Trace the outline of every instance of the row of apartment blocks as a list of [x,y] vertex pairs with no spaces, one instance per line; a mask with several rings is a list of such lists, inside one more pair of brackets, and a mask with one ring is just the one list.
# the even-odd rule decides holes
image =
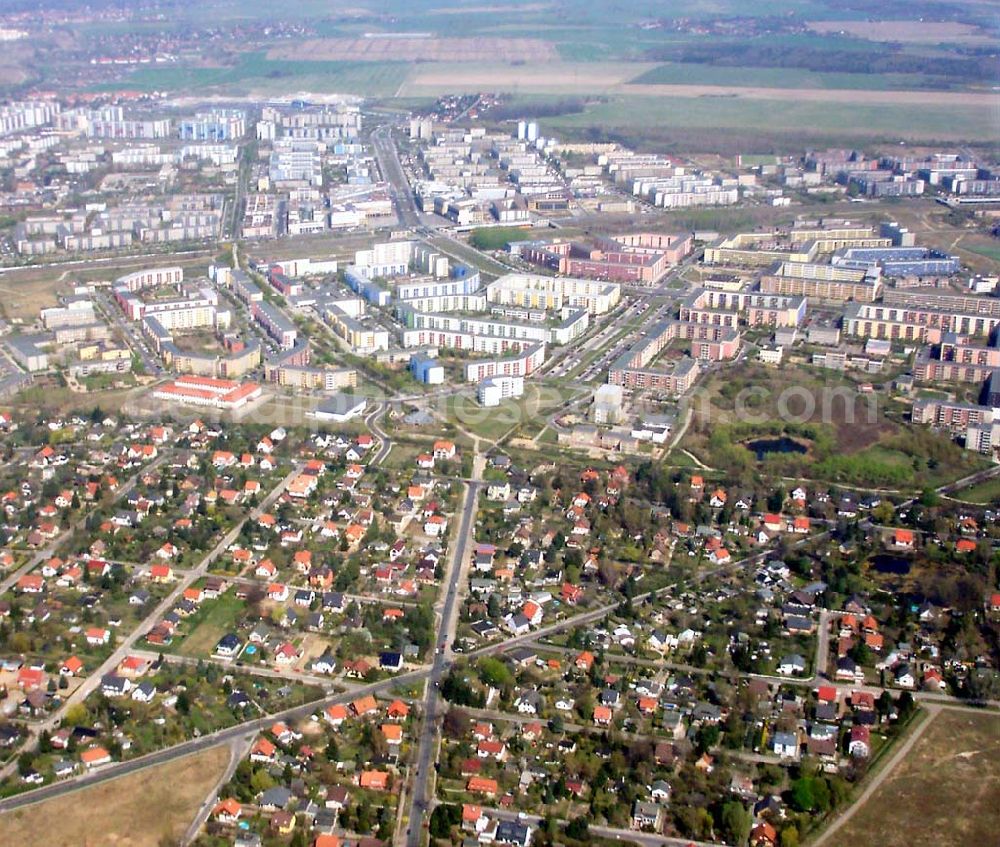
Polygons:
[[762,293],[778,295],[795,296],[825,300],[852,301],[870,303],[876,300],[881,290],[881,276],[877,268],[873,271],[808,262],[784,262],[777,263],[760,276],[759,288]]
[[151,288],[157,288],[163,286],[177,286],[183,281],[183,269],[178,266],[172,266],[140,270],[117,278],[115,282],[115,288],[122,289],[132,293],[136,293]]
[[62,250],[70,252],[86,252],[127,246],[135,242],[160,243],[216,238],[220,232],[224,199],[220,194],[178,195],[157,203],[133,203],[97,211],[87,208],[52,212],[28,217],[16,226],[15,245],[21,255],[46,255]]
[[597,162],[619,188],[626,190],[654,205],[665,208],[684,208],[698,206],[732,205],[739,201],[739,179],[715,176],[677,165],[671,159],[655,154],[638,153],[628,149],[616,147],[598,152]]
[[256,125],[255,132],[258,140],[271,141],[284,137],[299,139],[320,140],[330,143],[358,138],[362,127],[362,115],[359,107],[351,102],[333,105],[305,106],[296,103],[293,108],[271,105],[263,106],[261,118]]
[[798,327],[804,322],[807,308],[807,298],[800,296],[769,294],[756,291],[729,291],[713,289],[697,289],[680,303],[679,317],[680,321],[736,328],[741,321],[752,327]]
[[619,304],[621,296],[621,288],[617,283],[566,277],[555,277],[522,273],[509,273],[490,283],[485,288],[487,302],[507,306],[517,306],[529,309],[560,310],[566,307],[582,309],[593,315],[605,314]]
[[[739,352],[742,336],[734,327],[669,319],[654,325],[647,334],[614,362],[609,369],[608,383],[634,389],[651,388],[682,395],[692,387],[700,372],[698,361],[722,361],[734,358]],[[675,338],[690,342],[690,356],[676,361],[671,366],[657,367],[652,364]]]
[[667,272],[691,252],[693,241],[689,234],[635,234],[596,239],[591,242],[557,240],[514,242],[509,247],[511,253],[530,263],[570,276],[618,282],[650,285],[660,281]]
[[295,346],[297,339],[297,329],[292,321],[280,310],[266,301],[262,289],[244,272],[237,269],[220,275],[219,280],[230,285],[234,294],[247,308],[251,316],[282,350],[290,350]]
[[843,330],[846,335],[861,338],[876,338],[902,342],[914,342],[928,344],[939,344],[948,332],[964,336],[988,337],[1000,323],[1000,315],[971,314],[966,312],[941,309],[923,305],[915,299],[911,304],[894,306],[883,303],[851,303],[847,305],[843,320]]
[[155,318],[148,318],[143,321],[143,330],[167,367],[177,373],[229,379],[237,379],[251,372],[262,363],[262,349],[260,343],[254,340],[245,341],[227,336],[223,341],[227,352],[223,354],[203,353],[180,349]]
[[912,413],[913,423],[933,426],[947,430],[955,437],[963,440],[966,449],[993,456],[1000,447],[1000,380],[990,379],[988,403],[982,405],[970,404],[938,399],[919,399],[914,402]]
[[915,380],[923,382],[983,382],[991,378],[994,372],[1000,368],[1000,332],[995,331],[993,343],[989,345],[976,344],[969,338],[952,333],[945,333],[939,344],[932,345],[920,351],[914,363],[913,374]]
[[766,267],[778,262],[813,262],[820,254],[830,254],[846,248],[883,248],[912,245],[912,235],[892,222],[876,226],[841,220],[801,221],[789,229],[777,229],[772,231],[741,233],[718,240],[705,248],[704,263],[710,265],[733,265],[747,267]]
[[544,342],[524,347],[514,355],[487,360],[478,360],[467,363],[464,370],[466,382],[479,384],[490,378],[501,377],[527,377],[540,367],[544,361],[546,352]]
[[345,340],[355,354],[369,355],[382,350],[387,350],[390,345],[390,332],[373,322],[361,320],[365,302],[355,297],[353,302],[357,304],[359,311],[347,310],[341,305],[331,305],[324,310],[323,317],[337,335]]
[[458,338],[472,336],[490,339],[497,343],[507,340],[531,343],[544,342],[551,344],[565,344],[584,334],[590,325],[588,313],[584,310],[565,307],[559,311],[560,323],[553,325],[544,320],[526,323],[514,322],[489,316],[476,317],[467,315],[453,315],[440,312],[431,313],[418,311],[405,304],[399,307],[399,318],[407,329],[403,330],[403,347],[424,346],[422,342],[413,341],[421,330],[446,333]]
[[356,387],[358,380],[357,371],[352,368],[311,367],[311,355],[308,341],[299,341],[290,349],[268,359],[265,363],[265,379],[268,383],[291,388],[329,392]]

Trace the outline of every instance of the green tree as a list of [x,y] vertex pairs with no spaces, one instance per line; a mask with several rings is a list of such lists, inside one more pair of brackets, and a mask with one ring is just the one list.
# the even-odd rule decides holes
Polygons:
[[812,810],[816,806],[816,801],[813,789],[813,779],[809,777],[801,777],[792,784],[791,791],[791,802],[794,809],[800,812],[807,812]]
[[741,845],[747,840],[752,826],[751,816],[743,804],[737,801],[728,801],[722,807],[720,821],[721,832],[726,842],[732,845]]
[[513,684],[514,679],[510,669],[502,660],[491,657],[485,657],[478,662],[478,674],[483,683],[498,688],[503,688]]
[[780,847],[799,847],[799,834],[797,829],[794,825],[790,825],[782,830],[780,834],[779,841]]
[[571,820],[565,827],[565,833],[566,837],[576,840],[584,840],[588,837],[589,828],[586,816],[580,816]]

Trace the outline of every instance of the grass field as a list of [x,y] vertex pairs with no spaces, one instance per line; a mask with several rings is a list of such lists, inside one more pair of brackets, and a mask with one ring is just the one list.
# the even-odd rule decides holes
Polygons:
[[228,748],[223,746],[93,787],[0,816],[0,843],[7,847],[78,847],[82,845],[106,847],[154,847],[170,839],[177,839],[194,817],[201,803],[225,769],[229,754]]
[[1000,504],[1000,478],[994,478],[969,488],[954,493],[953,497],[965,501],[985,505],[996,505]]
[[198,611],[183,624],[190,634],[177,644],[172,646],[172,652],[191,657],[208,657],[221,637],[232,630],[236,618],[245,607],[244,602],[236,597],[234,592],[227,592],[215,600],[207,600]]
[[911,90],[923,87],[931,82],[927,76],[915,74],[897,74],[825,73],[796,68],[740,67],[730,67],[688,63],[665,63],[643,73],[630,81],[634,84],[682,84],[754,86],[799,89],[819,88],[826,89],[887,90]]
[[[268,59],[262,52],[249,52],[241,55],[234,65],[227,67],[209,67],[187,66],[140,68],[126,77],[129,87],[145,91],[166,91],[184,93],[194,90],[241,94],[283,92],[302,90],[378,96],[389,96],[395,93],[407,75],[407,65],[396,61],[366,62],[345,60],[313,61]],[[120,89],[120,84],[115,83],[97,87]]]
[[977,254],[984,257],[994,263],[1000,263],[1000,244],[995,245],[989,244],[970,244],[966,243],[961,246],[963,250]]
[[[148,256],[143,258],[124,257],[107,260],[92,260],[86,263],[78,262],[69,267],[57,265],[51,267],[41,266],[13,268],[0,275],[0,308],[8,318],[34,319],[40,309],[56,305],[58,295],[68,293],[74,284],[110,280],[136,269],[150,266],[159,260]],[[197,276],[207,273],[210,258],[206,252],[206,256],[169,256],[169,264],[183,266],[186,276]]]
[[876,844],[885,847],[955,847],[994,843],[1000,805],[1000,715],[944,710],[938,714],[903,762],[844,826],[826,843],[824,847],[854,847],[860,844]]
[[525,382],[525,394],[521,398],[503,401],[499,407],[487,408],[481,407],[472,395],[453,395],[447,399],[447,417],[469,432],[493,442],[505,436],[522,430],[536,433],[544,427],[548,415],[568,399],[571,393],[544,384]]
[[995,139],[997,117],[994,111],[980,106],[899,104],[827,103],[793,99],[777,100],[730,96],[697,96],[693,97],[621,95],[593,104],[585,112],[545,119],[545,129],[557,132],[620,128],[632,132],[678,128],[777,132],[782,131],[844,137],[991,140]]
[[853,20],[822,20],[808,23],[811,30],[821,34],[845,34],[862,39],[881,42],[926,44],[957,43],[992,43],[991,35],[978,27],[963,23],[939,21],[915,20],[867,21]]

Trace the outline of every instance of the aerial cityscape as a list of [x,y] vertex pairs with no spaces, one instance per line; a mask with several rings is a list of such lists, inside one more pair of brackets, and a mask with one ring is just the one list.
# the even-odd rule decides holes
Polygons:
[[675,0],[374,0],[354,6],[299,0],[268,6],[244,0],[6,0],[0,17],[0,847],[974,847],[996,843],[1000,824],[1000,5],[976,0]]

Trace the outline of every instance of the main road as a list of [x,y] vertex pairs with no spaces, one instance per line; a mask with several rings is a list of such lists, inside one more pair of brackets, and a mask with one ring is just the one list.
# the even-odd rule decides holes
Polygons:
[[464,566],[468,559],[468,547],[472,537],[479,493],[484,483],[474,481],[467,484],[459,530],[450,564],[448,581],[432,666],[428,677],[423,708],[423,723],[413,773],[413,782],[406,843],[410,847],[420,847],[423,820],[428,808],[428,794],[433,782],[433,760],[436,752],[439,714],[443,700],[439,691],[439,683],[453,660],[451,646],[457,622],[457,609]]
[[392,195],[401,225],[408,228],[415,228],[421,225],[420,217],[409,182],[403,171],[395,144],[392,138],[392,128],[388,126],[380,126],[372,132],[371,139],[382,176],[391,186]]

